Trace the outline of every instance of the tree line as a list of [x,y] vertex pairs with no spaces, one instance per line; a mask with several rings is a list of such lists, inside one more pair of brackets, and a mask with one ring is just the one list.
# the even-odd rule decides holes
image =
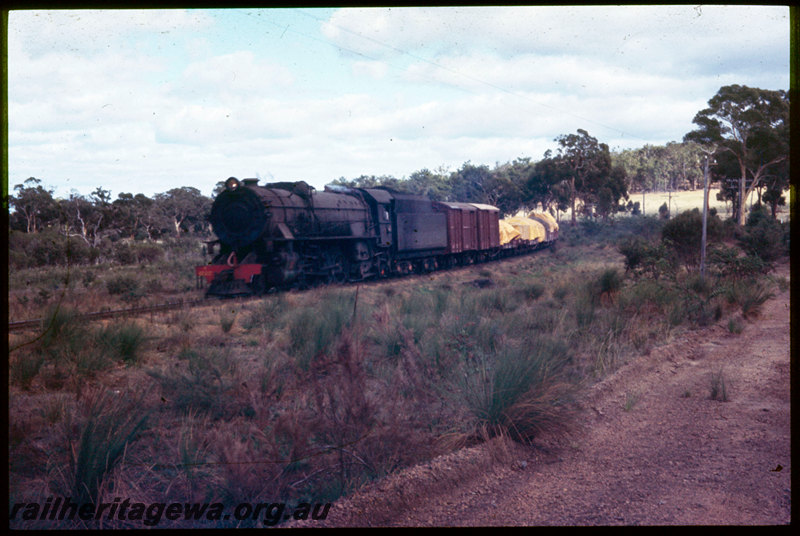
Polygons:
[[[363,175],[353,179],[339,178],[331,183],[353,187],[387,187],[397,191],[423,195],[435,200],[483,203],[497,206],[505,214],[538,207],[558,215],[568,211],[573,224],[580,213],[605,219],[619,211],[639,212],[639,203],[631,200],[630,194],[651,192],[701,188],[706,168],[710,182],[720,185],[719,199],[732,202],[738,224],[744,225],[745,205],[739,201],[757,192],[759,202],[770,205],[773,219],[779,206],[786,203],[782,193],[788,187],[789,121],[789,99],[785,91],[773,91],[735,85],[723,87],[694,118],[695,129],[685,135],[683,141],[614,152],[583,129],[556,137],[556,150],[547,150],[538,162],[527,156],[492,167],[466,162],[456,171],[422,169],[401,180],[391,176]],[[40,179],[31,177],[14,188],[7,201],[10,231],[31,234],[54,231],[79,242],[91,251],[125,238],[139,242],[190,234],[209,235],[208,215],[215,195],[225,187],[222,181],[217,183],[211,198],[192,187],[175,188],[150,198],[142,194],[121,193],[112,201],[111,192],[98,186],[89,196],[74,194],[67,199],[53,198],[53,191],[44,187]]]

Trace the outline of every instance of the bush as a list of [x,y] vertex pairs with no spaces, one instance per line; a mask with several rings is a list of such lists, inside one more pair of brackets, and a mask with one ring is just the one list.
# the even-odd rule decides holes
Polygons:
[[349,324],[353,317],[354,297],[350,292],[323,292],[318,307],[304,307],[296,309],[290,311],[285,319],[289,335],[289,353],[296,359],[298,364],[303,370],[307,370],[315,357],[329,350],[336,341],[343,328]]
[[166,399],[170,400],[178,411],[183,412],[194,410],[208,414],[215,419],[234,416],[242,409],[233,396],[236,386],[230,377],[235,370],[234,365],[227,353],[218,351],[212,352],[202,352],[188,350],[181,353],[188,361],[188,373],[172,373],[165,375],[153,370],[146,373],[160,381]]
[[737,280],[748,278],[752,278],[760,274],[767,273],[770,269],[770,265],[756,255],[739,256],[739,251],[735,248],[728,248],[724,246],[720,246],[714,248],[709,251],[708,258],[709,265],[714,268],[719,277]]
[[529,283],[521,289],[522,293],[528,300],[535,301],[544,294],[545,288],[543,284],[537,283]]
[[726,402],[729,398],[728,388],[724,374],[721,368],[718,372],[712,373],[710,389],[710,399]]
[[75,446],[70,439],[68,451],[70,455],[70,492],[74,502],[97,502],[99,493],[106,475],[114,469],[127,447],[145,426],[149,413],[142,410],[143,396],[136,400],[131,400],[118,394],[104,393],[87,399],[87,418],[80,428],[80,436]]
[[742,314],[745,318],[758,315],[761,307],[767,300],[774,296],[772,289],[768,283],[757,279],[746,279],[748,280],[734,281],[727,289],[728,302],[738,304],[741,308]]
[[602,271],[593,284],[595,296],[599,299],[604,299],[613,300],[613,298],[619,291],[622,286],[622,278],[620,274],[616,269],[611,268]]
[[540,337],[528,346],[506,345],[493,354],[477,353],[466,365],[461,386],[461,391],[468,409],[475,419],[475,431],[483,437],[506,436],[523,443],[531,443],[534,438],[544,431],[562,432],[567,430],[569,425],[566,414],[567,389],[557,379],[568,359],[568,350],[565,343]]
[[113,249],[113,258],[119,263],[123,265],[135,264],[137,260],[136,254],[132,246],[125,242],[119,241],[114,244]]
[[81,320],[79,314],[74,310],[56,305],[46,311],[42,326],[42,333],[39,343],[38,349],[58,364],[85,349],[86,341],[89,337],[85,325]]
[[[666,223],[662,231],[662,242],[677,255],[680,260],[687,266],[695,266],[699,264],[701,250],[702,228],[702,215],[697,208],[688,211],[684,211]],[[707,241],[717,240],[722,234],[722,223],[717,216],[707,218]]]
[[144,330],[136,324],[125,323],[123,324],[110,324],[100,329],[97,335],[98,341],[103,349],[111,356],[121,360],[127,364],[133,364],[139,361],[141,351],[146,339]]
[[784,227],[779,221],[772,219],[765,208],[757,206],[750,213],[743,230],[738,237],[740,245],[748,254],[757,256],[767,263],[773,262],[788,253]]
[[15,359],[9,359],[9,372],[11,381],[25,390],[29,390],[33,381],[38,374],[44,362],[44,357],[41,355],[18,354]]
[[137,279],[131,276],[118,275],[107,280],[106,285],[107,290],[110,295],[120,295],[126,301],[138,299],[144,295]]
[[72,265],[86,264],[92,260],[90,247],[78,237],[68,237],[62,234],[55,229],[46,229],[37,233],[25,233],[17,231],[9,231],[9,264],[16,269],[30,268],[39,266]]
[[139,263],[152,263],[160,259],[164,256],[164,251],[160,246],[153,244],[142,244],[136,246],[135,251],[136,256]]
[[625,257],[625,263],[626,273],[630,273],[635,277],[646,276],[655,279],[674,271],[673,263],[664,244],[656,244],[639,236],[631,236],[621,241],[618,247],[619,252]]

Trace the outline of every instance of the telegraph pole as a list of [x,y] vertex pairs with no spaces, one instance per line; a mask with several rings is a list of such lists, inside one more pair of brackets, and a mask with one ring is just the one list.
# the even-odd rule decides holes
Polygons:
[[705,262],[706,252],[707,230],[708,197],[708,155],[706,153],[704,167],[704,184],[703,211],[702,226],[701,249],[700,272],[701,280],[705,280]]
[[710,151],[706,150],[701,147],[701,151],[705,152],[704,173],[704,185],[703,208],[702,226],[701,249],[701,253],[700,270],[701,280],[705,280],[705,265],[706,253],[707,231],[708,199],[708,178],[709,158],[716,150],[715,144]]

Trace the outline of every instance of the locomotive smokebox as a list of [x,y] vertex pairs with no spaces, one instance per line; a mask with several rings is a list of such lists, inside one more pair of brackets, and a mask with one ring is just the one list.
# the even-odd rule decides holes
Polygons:
[[237,184],[235,188],[228,188],[220,193],[215,200],[209,219],[215,233],[221,241],[230,245],[234,250],[251,244],[261,237],[268,225],[269,211],[264,210],[264,204],[256,193],[250,187],[242,187]]

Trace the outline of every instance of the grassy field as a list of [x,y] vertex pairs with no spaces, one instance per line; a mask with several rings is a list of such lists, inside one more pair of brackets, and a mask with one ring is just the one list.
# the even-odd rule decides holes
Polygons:
[[[558,246],[528,256],[376,284],[337,286],[271,295],[246,303],[222,302],[134,319],[89,323],[80,321],[68,305],[92,299],[102,303],[109,290],[108,283],[75,288],[83,298],[71,297],[69,285],[60,308],[53,308],[55,296],[41,306],[48,316],[47,331],[9,334],[9,502],[41,501],[52,495],[107,502],[121,496],[140,503],[217,502],[229,509],[242,502],[327,502],[405,466],[499,435],[530,444],[543,431],[568,434],[574,419],[571,408],[583,387],[699,322],[725,322],[739,330],[781,281],[765,278],[757,284],[719,278],[715,291],[686,272],[659,281],[627,275],[618,243],[630,236],[659,240],[663,220],[625,216],[606,226],[595,221],[563,226]],[[55,522],[40,520],[17,525],[26,528],[67,527],[141,527],[141,521]],[[263,522],[162,520],[161,527],[262,526]],[[175,286],[191,286],[192,277],[176,279]]]
[[[646,193],[644,199],[644,215],[657,215],[659,207],[664,203],[668,203],[672,214],[677,214],[681,212],[695,208],[702,210],[703,204],[703,189],[689,191],[665,192]],[[731,217],[731,205],[717,199],[718,187],[709,190],[709,208],[716,208],[721,217]],[[786,189],[784,193],[786,200],[786,206],[779,207],[778,216],[781,221],[789,221],[790,191]],[[629,200],[642,203],[642,194],[632,194]],[[748,206],[757,199],[754,193],[748,201]]]

